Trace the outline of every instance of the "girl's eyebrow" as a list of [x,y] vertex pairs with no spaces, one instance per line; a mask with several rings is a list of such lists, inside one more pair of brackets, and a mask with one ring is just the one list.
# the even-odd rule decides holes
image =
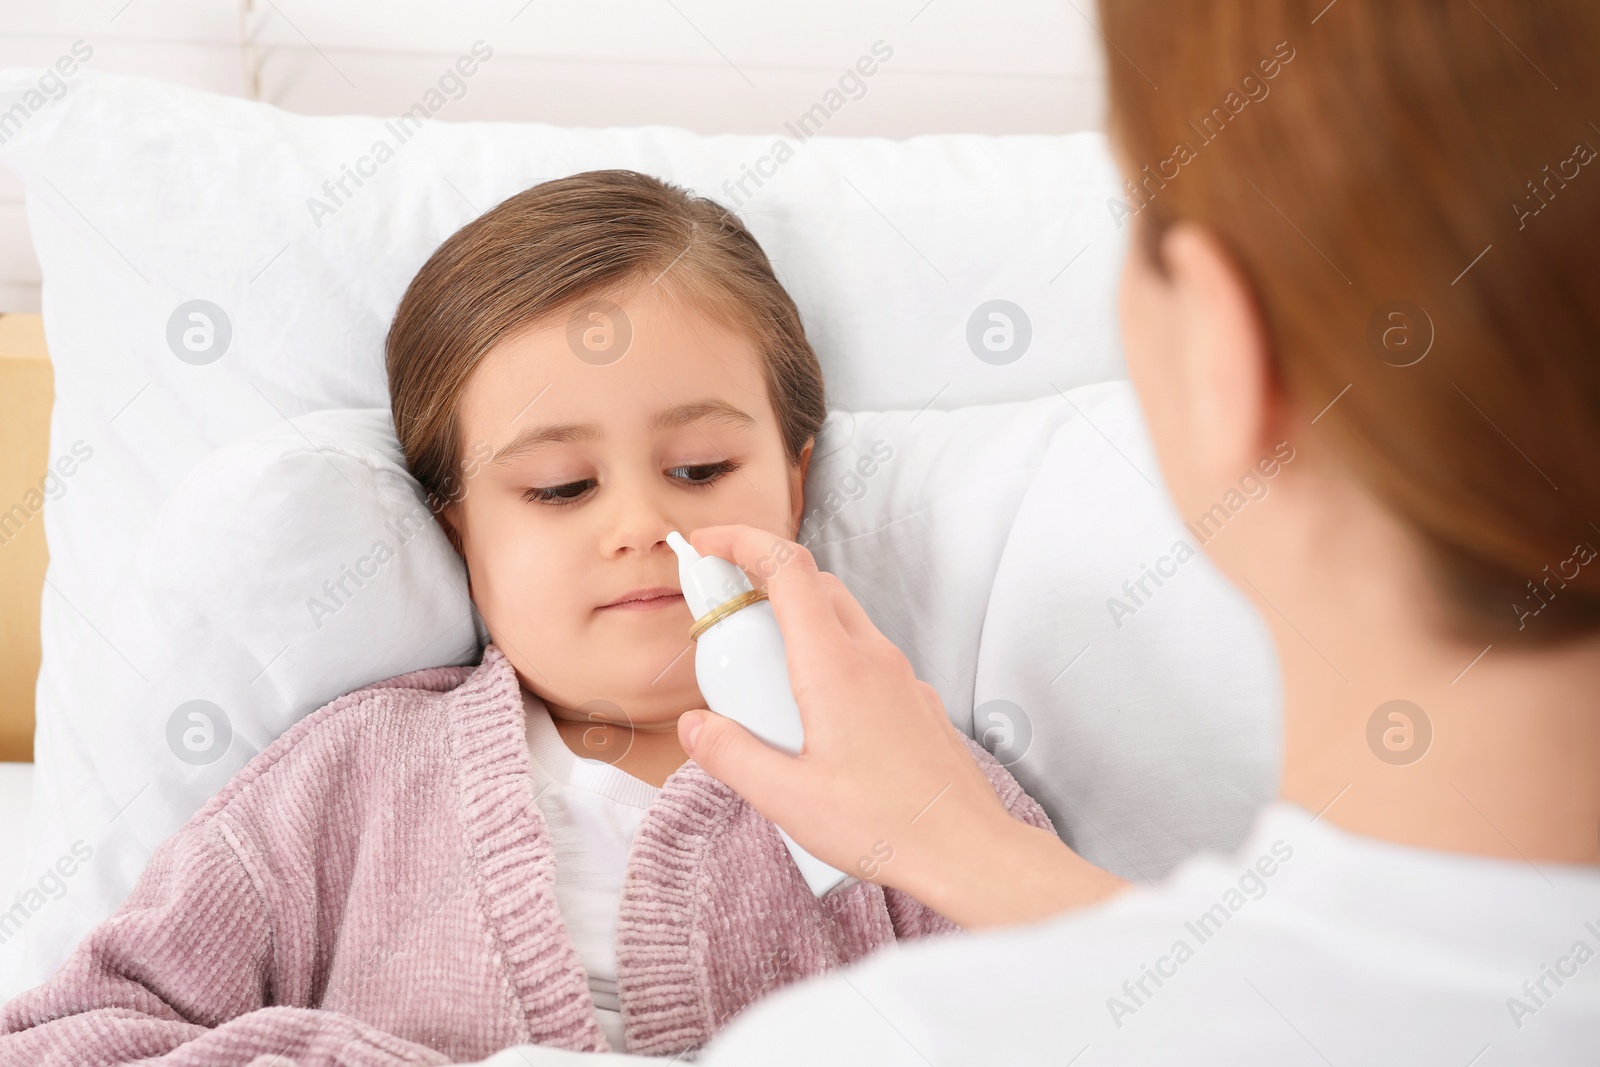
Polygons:
[[[529,427],[495,452],[489,463],[496,465],[507,465],[549,444],[597,440],[603,435],[600,427],[593,423],[559,424]],[[723,399],[708,398],[677,405],[658,411],[651,421],[651,429],[656,430],[680,427],[702,419],[724,421],[742,428],[748,428],[757,425],[754,417]]]

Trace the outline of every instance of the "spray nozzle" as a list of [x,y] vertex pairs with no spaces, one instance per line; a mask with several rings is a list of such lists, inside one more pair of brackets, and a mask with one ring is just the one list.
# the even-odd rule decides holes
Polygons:
[[753,588],[741,569],[731,562],[715,556],[701,556],[678,531],[671,531],[665,538],[678,556],[681,591],[691,612],[697,620],[719,605]]

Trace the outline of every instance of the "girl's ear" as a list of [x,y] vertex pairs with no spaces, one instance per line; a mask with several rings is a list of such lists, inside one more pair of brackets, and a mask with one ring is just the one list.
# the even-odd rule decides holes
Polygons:
[[460,530],[461,519],[459,502],[453,502],[443,508],[435,511],[435,517],[455,551],[465,560],[464,541]]
[[791,507],[791,530],[795,532],[791,537],[797,537],[804,508],[804,486],[815,441],[815,436],[808,439],[801,452],[798,463],[791,468],[790,477]]

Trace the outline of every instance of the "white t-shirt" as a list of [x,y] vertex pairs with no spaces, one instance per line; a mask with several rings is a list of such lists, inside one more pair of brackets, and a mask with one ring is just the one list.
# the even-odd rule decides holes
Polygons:
[[1160,888],[1135,888],[1100,906],[1026,928],[894,946],[846,972],[789,988],[738,1018],[710,1047],[705,1064],[1071,1064],[1082,1067],[1117,1064],[1472,1065],[1595,1064],[1600,1053],[1600,868],[1489,859],[1409,848],[1346,832],[1294,805],[1278,801],[1263,811],[1244,847],[1231,858],[1206,857],[1185,862]]
[[[974,1064],[1139,1065],[1242,1065],[1521,1067],[1596,1063],[1600,1052],[1600,868],[1480,858],[1405,847],[1342,831],[1299,807],[1278,801],[1265,809],[1235,856],[1192,858],[1156,887],[1136,887],[1105,903],[1031,926],[889,946],[859,964],[784,989],[737,1017],[698,1061],[711,1067]],[[484,1061],[484,1067],[579,1067],[656,1061],[617,1055],[591,1057],[522,1045]]]
[[524,691],[526,734],[532,761],[533,793],[551,834],[555,856],[554,890],[560,910],[587,976],[601,1026],[614,1050],[625,1048],[617,989],[615,944],[621,893],[630,844],[658,788],[607,763],[578,756],[562,740],[542,700]]

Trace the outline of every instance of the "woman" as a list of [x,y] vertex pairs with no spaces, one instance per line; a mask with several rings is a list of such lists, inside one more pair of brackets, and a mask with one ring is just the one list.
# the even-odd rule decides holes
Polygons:
[[[1589,1063],[1600,1044],[1600,472],[1600,166],[1600,10],[1588,3],[1430,3],[1389,0],[1103,0],[1114,143],[1127,178],[1133,236],[1120,296],[1126,354],[1166,478],[1182,513],[1200,514],[1280,439],[1298,450],[1267,504],[1238,517],[1207,550],[1270,623],[1284,672],[1285,740],[1281,792],[1235,857],[1193,859],[1157,888],[1127,887],[1044,833],[1007,820],[933,695],[836,580],[816,572],[808,553],[744,526],[696,531],[693,543],[767,577],[808,732],[805,756],[789,759],[714,714],[689,712],[678,725],[685,750],[816,855],[844,868],[886,841],[894,851],[877,875],[969,928],[1012,927],[900,950],[778,994],[738,1019],[703,1057],[706,1063]],[[890,763],[863,755],[892,733],[903,755]]]

